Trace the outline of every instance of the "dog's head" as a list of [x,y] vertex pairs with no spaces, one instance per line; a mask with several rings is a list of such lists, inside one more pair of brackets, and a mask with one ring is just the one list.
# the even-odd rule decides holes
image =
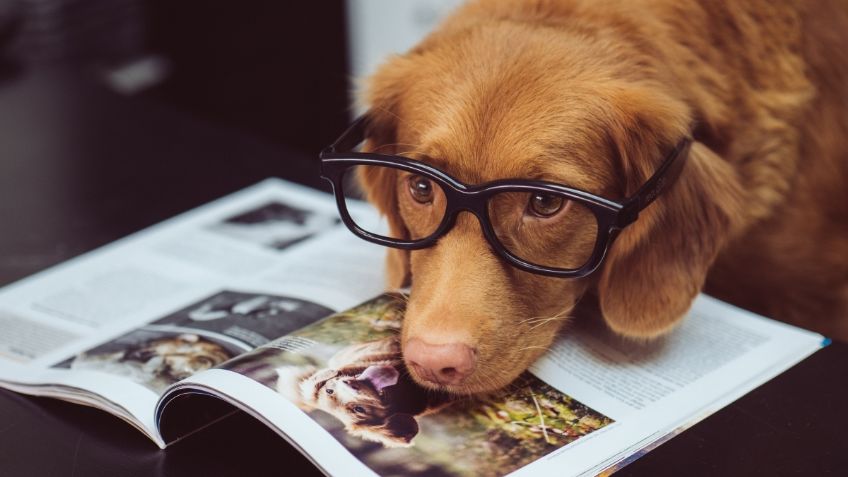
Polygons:
[[347,432],[363,439],[380,443],[387,447],[404,447],[409,445],[418,432],[418,424],[413,414],[404,410],[405,403],[399,399],[394,399],[390,389],[398,384],[399,371],[389,363],[360,367],[350,367],[339,369],[312,370],[293,383],[284,383],[285,370],[277,370],[281,378],[278,388],[282,393],[281,386],[290,386],[294,384],[297,404],[306,409],[319,409],[330,414],[343,423]]
[[[366,149],[377,152],[403,155],[435,165],[465,183],[474,184],[506,178],[537,179],[569,185],[613,200],[629,197],[652,175],[667,153],[685,136],[692,133],[693,113],[652,57],[616,37],[533,21],[467,20],[462,13],[412,51],[389,61],[369,80],[364,97],[371,114]],[[653,337],[668,331],[685,313],[704,282],[708,269],[732,227],[740,190],[732,171],[721,162],[709,160],[710,150],[695,141],[679,180],[622,232],[599,270],[585,279],[552,278],[521,271],[502,261],[490,248],[474,215],[461,212],[453,229],[430,248],[410,252],[390,249],[388,259],[389,286],[402,286],[411,280],[411,294],[402,331],[404,355],[413,377],[423,385],[456,393],[474,393],[506,386],[550,345],[576,302],[589,290],[596,292],[605,320],[613,330],[631,337]],[[417,209],[399,172],[369,172],[359,177],[368,198],[387,216],[394,236],[408,236],[429,217]],[[569,215],[565,206],[555,229],[570,233],[538,234],[537,252],[568,258],[569,254],[584,254],[592,244],[583,239],[584,216]],[[471,366],[456,380],[456,369],[443,368],[451,375],[442,380],[438,370],[416,365],[409,355],[414,341],[416,354],[446,353]],[[524,206],[494,212],[517,215],[508,220],[523,221]]]

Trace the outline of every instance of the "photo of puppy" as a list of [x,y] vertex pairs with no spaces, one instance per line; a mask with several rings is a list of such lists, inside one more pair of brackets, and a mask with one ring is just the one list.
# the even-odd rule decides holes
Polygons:
[[54,367],[101,372],[129,379],[148,388],[157,393],[161,393],[169,386],[196,373],[216,366],[246,351],[229,342],[215,340],[211,337],[193,333],[175,331],[166,331],[161,327],[143,327],[92,349],[78,354]]
[[[678,178],[622,229],[595,272],[582,278],[558,278],[519,270],[494,253],[479,218],[460,211],[448,233],[420,250],[389,249],[387,263],[388,287],[412,286],[401,337],[404,360],[415,382],[434,390],[471,395],[507,386],[549,347],[583,296],[597,302],[607,327],[626,337],[649,339],[668,333],[685,315],[701,290],[752,311],[821,332],[836,339],[848,339],[848,52],[848,6],[845,2],[689,1],[478,0],[467,3],[410,52],[391,58],[366,83],[363,97],[368,117],[364,151],[415,159],[471,187],[514,178],[561,184],[616,202],[633,196],[681,141],[692,140]],[[542,259],[592,251],[586,230],[591,223],[572,202],[518,194],[507,205],[490,204],[487,219],[512,224],[496,231],[500,243],[514,243],[520,230],[533,229],[523,248]],[[386,217],[393,238],[419,239],[440,226],[447,196],[433,181],[408,172],[375,168],[358,174],[363,193]]]
[[226,362],[218,368],[239,374],[263,386],[269,398],[286,404],[285,412],[303,412],[317,427],[305,426],[300,431],[311,433],[326,432],[354,456],[380,475],[427,476],[500,477],[614,424],[615,420],[567,395],[530,373],[523,373],[508,387],[492,393],[470,397],[445,393],[422,387],[411,378],[402,358],[399,332],[406,304],[405,295],[388,292],[348,310],[337,313]]
[[326,368],[284,366],[277,369],[279,378],[276,385],[277,391],[306,411],[321,410],[333,416],[344,424],[346,430],[352,435],[390,447],[402,447],[411,445],[413,438],[420,432],[416,418],[440,410],[453,400],[447,394],[427,392],[411,380],[403,366],[398,339],[391,337],[382,340],[353,345],[341,349],[330,359]]

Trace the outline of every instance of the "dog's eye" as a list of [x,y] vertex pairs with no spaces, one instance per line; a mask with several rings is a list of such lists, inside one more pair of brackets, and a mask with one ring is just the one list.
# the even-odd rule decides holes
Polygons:
[[325,390],[328,395],[332,395],[334,392],[334,390],[329,388],[328,388]]
[[528,205],[529,210],[535,215],[541,217],[550,217],[554,215],[562,208],[564,201],[562,197],[554,194],[536,193],[530,197]]
[[356,413],[360,414],[364,414],[366,411],[364,407],[362,406],[358,406],[358,405],[353,407],[353,411]]
[[420,175],[411,175],[407,180],[410,194],[416,202],[424,204],[432,202],[434,195],[434,186],[431,180]]

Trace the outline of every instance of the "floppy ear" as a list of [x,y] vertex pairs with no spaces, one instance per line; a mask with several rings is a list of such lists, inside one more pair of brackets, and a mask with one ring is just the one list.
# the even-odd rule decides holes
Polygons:
[[419,432],[419,427],[417,422],[412,415],[405,413],[398,413],[390,416],[384,426],[385,434],[390,440],[390,442],[399,446],[405,446],[410,444],[412,440]]
[[[641,212],[637,221],[623,230],[609,252],[597,286],[600,307],[606,323],[616,332],[631,337],[654,337],[669,331],[685,315],[704,283],[709,269],[718,253],[734,232],[741,218],[742,189],[734,169],[700,142],[694,142],[678,181],[669,187],[650,205]],[[685,114],[672,103],[661,98],[629,94],[626,99],[626,111],[618,111],[621,121],[618,128],[613,128],[628,197],[652,174],[664,156],[683,135],[688,126]]]
[[[408,238],[409,234],[400,217],[397,201],[396,190],[396,180],[397,172],[388,168],[364,168],[358,168],[358,179],[369,201],[377,207],[381,214],[387,218],[390,236],[397,238]],[[386,262],[386,285],[390,288],[400,288],[409,285],[411,279],[409,257],[409,252],[401,249],[388,248]]]
[[[395,57],[368,80],[367,88],[363,95],[368,103],[369,115],[368,127],[366,134],[367,140],[363,150],[389,154],[397,154],[397,122],[401,98],[408,75],[411,71],[408,58]],[[387,219],[391,236],[397,238],[408,238],[409,234],[400,217],[397,205],[396,188],[396,171],[384,168],[363,168],[358,169],[358,180],[368,199]],[[409,285],[410,279],[409,251],[389,248],[387,252],[386,268],[387,284],[388,288],[400,288]]]

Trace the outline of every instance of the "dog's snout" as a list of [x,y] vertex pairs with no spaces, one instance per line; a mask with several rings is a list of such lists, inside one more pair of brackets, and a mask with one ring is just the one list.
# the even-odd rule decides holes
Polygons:
[[462,343],[436,344],[430,344],[418,338],[411,338],[404,347],[404,355],[407,363],[419,377],[434,384],[442,385],[446,384],[453,385],[459,384],[474,371],[476,360],[474,349]]

